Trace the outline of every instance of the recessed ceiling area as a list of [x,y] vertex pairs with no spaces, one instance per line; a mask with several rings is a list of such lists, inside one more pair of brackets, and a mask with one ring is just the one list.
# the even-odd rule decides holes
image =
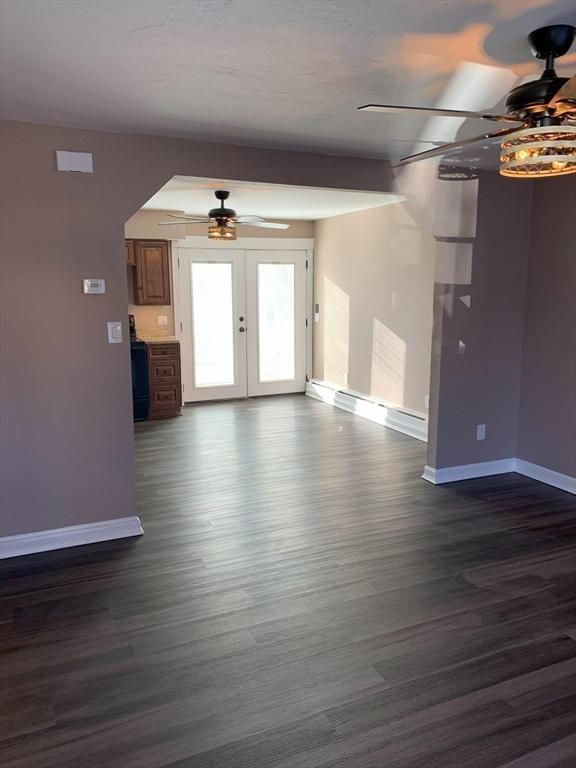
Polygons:
[[[547,23],[576,23],[574,0],[330,0],[174,0],[120,0],[92,2],[85,0],[1,0],[0,40],[1,114],[5,118],[63,125],[368,157],[389,158],[394,164],[400,157],[441,144],[486,132],[486,124],[476,120],[357,113],[356,106],[375,102],[474,110],[500,111],[507,92],[524,79],[537,77],[541,69],[530,53],[526,34]],[[462,161],[491,168],[498,156],[474,147],[461,150]],[[573,52],[562,59],[558,74],[572,75],[576,58]]]
[[230,197],[226,204],[237,211],[238,215],[259,215],[269,219],[298,220],[315,220],[399,202],[405,198],[398,195],[303,187],[229,180],[176,176],[145,203],[144,209],[172,211],[183,211],[188,214],[201,216],[206,215],[209,209],[219,205],[213,194],[216,189],[230,190]]

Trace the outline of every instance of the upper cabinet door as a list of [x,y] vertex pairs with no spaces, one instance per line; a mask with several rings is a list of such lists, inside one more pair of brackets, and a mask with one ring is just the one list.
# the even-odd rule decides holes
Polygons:
[[169,246],[168,241],[140,240],[135,240],[135,251],[136,267],[134,273],[134,291],[135,303],[141,305],[167,305],[171,304],[170,283]]
[[135,247],[134,240],[130,239],[125,240],[126,257],[127,265],[131,267],[135,267]]

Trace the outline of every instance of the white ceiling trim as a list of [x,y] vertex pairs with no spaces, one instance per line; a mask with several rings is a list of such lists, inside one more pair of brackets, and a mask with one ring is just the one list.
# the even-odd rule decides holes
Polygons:
[[395,203],[406,199],[401,195],[360,192],[345,190],[337,190],[196,177],[176,176],[147,201],[142,208],[151,210],[180,211],[190,215],[206,215],[209,209],[219,205],[213,194],[216,189],[230,190],[231,195],[225,205],[236,210],[239,215],[259,215],[269,219],[298,220],[315,220]]

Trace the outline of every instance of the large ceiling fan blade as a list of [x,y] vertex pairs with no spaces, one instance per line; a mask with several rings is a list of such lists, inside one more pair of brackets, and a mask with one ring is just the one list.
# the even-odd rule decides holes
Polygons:
[[289,224],[280,223],[264,221],[251,221],[247,222],[243,221],[238,221],[237,224],[244,226],[250,226],[263,228],[278,229],[285,229],[289,228]]
[[472,111],[447,109],[392,105],[368,104],[357,108],[360,111],[380,112],[391,114],[415,114],[425,116],[437,116],[482,119],[501,122],[511,122],[518,123],[522,121],[509,116],[497,115]]
[[198,224],[207,224],[211,222],[211,219],[190,218],[188,219],[182,219],[171,221],[167,221],[159,222],[159,225],[175,225]]
[[548,107],[554,108],[554,114],[561,114],[570,111],[576,111],[576,74],[566,82],[558,91],[548,104]]
[[267,221],[263,217],[255,215],[244,215],[236,217],[236,223],[243,224],[247,224],[257,222],[263,222]]
[[511,128],[462,140],[448,144],[408,156],[403,158],[399,161],[399,165],[402,165],[422,160],[447,154],[454,150],[468,145],[487,140],[504,136],[511,133],[515,132],[518,128]]
[[207,223],[211,220],[206,217],[188,215],[184,214],[180,215],[167,213],[166,215],[170,218],[176,219],[181,222],[202,223]]

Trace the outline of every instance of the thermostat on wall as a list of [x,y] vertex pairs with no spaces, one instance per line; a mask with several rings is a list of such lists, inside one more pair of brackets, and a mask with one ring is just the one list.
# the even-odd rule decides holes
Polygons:
[[105,279],[83,279],[83,294],[105,294]]

